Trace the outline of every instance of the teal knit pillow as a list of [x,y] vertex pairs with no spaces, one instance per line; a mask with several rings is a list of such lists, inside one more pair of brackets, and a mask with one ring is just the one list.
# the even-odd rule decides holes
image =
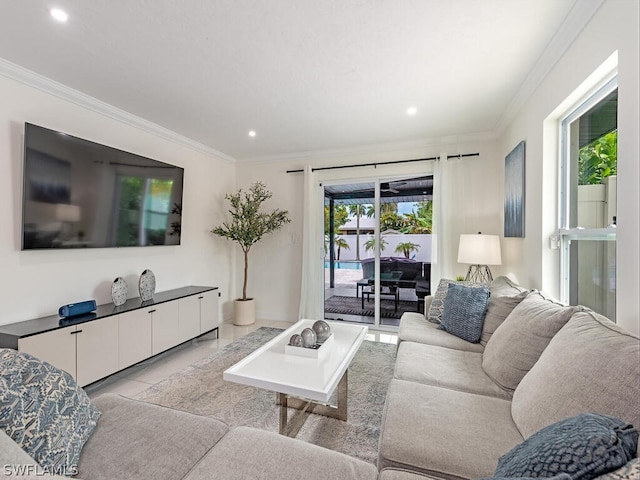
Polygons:
[[441,279],[435,292],[432,296],[431,302],[428,310],[426,313],[427,319],[429,322],[438,324],[441,323],[444,307],[444,303],[448,293],[448,288],[450,284],[462,285],[474,288],[487,288],[485,284],[480,284],[468,281],[460,281],[448,279]]
[[589,480],[620,468],[635,457],[638,443],[638,432],[632,425],[614,417],[590,413],[585,413],[558,422],[544,428],[534,434],[500,458],[494,477],[550,477],[561,474],[569,474],[572,480]]
[[472,287],[451,283],[449,285],[447,294],[444,302],[444,306],[441,323],[438,328],[444,330],[469,342],[476,343],[480,340],[489,299],[489,290],[486,286],[478,287]]

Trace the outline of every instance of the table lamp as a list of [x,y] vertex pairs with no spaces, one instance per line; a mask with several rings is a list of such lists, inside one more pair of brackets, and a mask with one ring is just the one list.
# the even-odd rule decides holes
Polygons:
[[476,234],[464,234],[460,235],[458,255],[458,263],[470,264],[465,280],[477,283],[490,283],[493,279],[489,265],[501,265],[501,260],[500,239],[498,235],[484,235],[480,233]]

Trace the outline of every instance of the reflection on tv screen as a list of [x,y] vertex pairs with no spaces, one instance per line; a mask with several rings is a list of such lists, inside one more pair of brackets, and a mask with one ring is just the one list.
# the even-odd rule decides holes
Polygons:
[[165,245],[180,245],[182,203],[183,169],[178,167],[27,123],[25,127],[24,183],[23,200],[23,249],[76,248],[92,248]]

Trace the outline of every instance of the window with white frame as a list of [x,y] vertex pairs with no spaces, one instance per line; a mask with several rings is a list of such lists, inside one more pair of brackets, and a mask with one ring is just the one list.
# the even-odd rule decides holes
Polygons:
[[561,290],[562,300],[573,305],[584,305],[615,321],[616,283],[616,208],[617,148],[617,122],[618,100],[617,77],[614,77],[586,98],[561,121],[561,178],[560,197],[561,201],[559,234],[561,250]]

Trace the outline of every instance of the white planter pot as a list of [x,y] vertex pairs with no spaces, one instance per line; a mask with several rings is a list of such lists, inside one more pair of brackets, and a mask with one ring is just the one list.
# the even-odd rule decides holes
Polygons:
[[233,323],[238,326],[249,325],[253,324],[255,321],[255,299],[251,299],[243,300],[236,299],[234,302],[234,319]]

